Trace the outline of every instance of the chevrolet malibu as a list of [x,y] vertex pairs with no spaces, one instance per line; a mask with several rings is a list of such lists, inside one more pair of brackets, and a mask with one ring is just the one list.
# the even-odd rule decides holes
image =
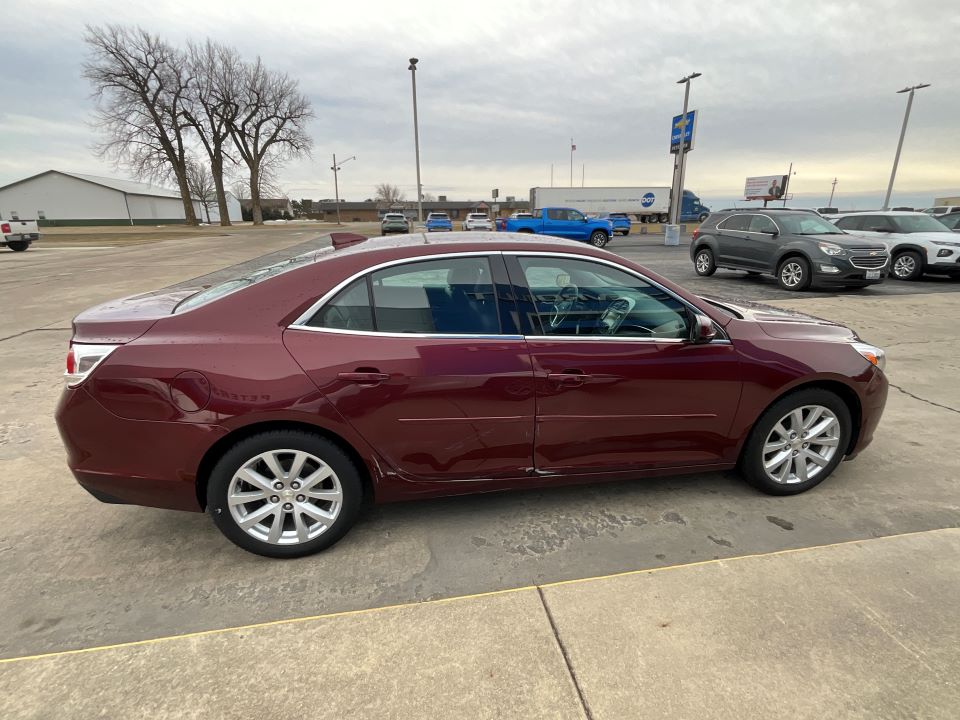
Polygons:
[[348,531],[365,503],[738,468],[747,481],[767,494],[788,495],[811,489],[870,444],[885,403],[884,353],[843,326],[795,313],[700,298],[627,259],[580,243],[519,235],[456,233],[442,240],[418,234],[315,251],[214,286],[144,294],[95,307],[77,316],[66,360],[66,386],[56,414],[71,469],[80,485],[100,500],[208,513],[226,537],[248,551],[271,557],[297,557],[329,547]]

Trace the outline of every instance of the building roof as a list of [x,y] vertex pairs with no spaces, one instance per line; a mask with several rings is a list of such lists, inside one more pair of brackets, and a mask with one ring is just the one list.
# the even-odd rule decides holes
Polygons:
[[139,182],[56,170],[49,170],[38,174],[22,179],[1,187],[0,191],[25,182],[53,173],[70,177],[131,195],[137,195],[181,199],[180,191]]

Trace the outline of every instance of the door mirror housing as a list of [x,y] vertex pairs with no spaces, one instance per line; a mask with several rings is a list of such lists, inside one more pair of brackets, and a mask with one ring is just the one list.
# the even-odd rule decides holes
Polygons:
[[718,331],[714,322],[706,316],[698,313],[693,314],[693,320],[690,331],[689,340],[692,344],[705,344],[710,342],[717,337]]

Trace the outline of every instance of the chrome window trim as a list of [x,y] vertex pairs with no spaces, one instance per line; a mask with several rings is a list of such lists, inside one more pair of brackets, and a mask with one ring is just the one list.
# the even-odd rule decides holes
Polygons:
[[[403,264],[453,258],[474,257],[488,257],[499,252],[495,251],[466,251],[454,253],[443,253],[392,260],[368,267],[358,272],[339,283],[313,303],[310,307],[295,320],[286,327],[290,329],[304,329],[314,331],[333,331],[338,333],[383,336],[412,337],[438,337],[442,335],[426,333],[391,333],[375,331],[356,331],[328,328],[315,328],[305,324],[328,302],[347,286],[360,278],[383,269]],[[509,335],[469,334],[447,334],[442,337],[476,338],[481,337],[514,337]]]
[[353,330],[333,328],[327,328],[302,325],[291,325],[286,329],[293,330],[345,335],[402,338],[470,340],[522,341],[525,337],[521,335],[460,334],[441,333],[403,333]]

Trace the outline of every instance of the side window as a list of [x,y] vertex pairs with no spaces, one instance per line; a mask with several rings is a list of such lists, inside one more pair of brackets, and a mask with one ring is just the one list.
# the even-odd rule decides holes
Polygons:
[[366,277],[355,281],[339,292],[332,300],[327,303],[307,322],[307,326],[346,330],[369,331],[374,331],[373,316]]
[[548,257],[519,257],[518,261],[532,296],[534,316],[530,318],[533,327],[540,327],[541,334],[555,336],[604,336],[676,339],[687,338],[689,331],[689,314],[686,306],[675,296],[634,276],[607,265],[579,259]]
[[500,327],[493,282],[489,262],[484,256],[413,262],[374,272],[370,277],[374,309],[374,322],[377,331],[399,333],[477,334],[500,334]]
[[748,229],[750,221],[750,216],[746,215],[734,215],[722,221],[718,227],[719,230],[744,231]]
[[893,226],[889,218],[884,216],[864,216],[862,219],[862,225],[859,229],[866,231],[882,232],[885,231],[893,231]]
[[862,216],[851,216],[839,219],[836,223],[838,227],[844,230],[858,230],[862,229],[862,223],[864,219]]
[[750,220],[749,231],[759,233],[773,233],[777,232],[777,228],[774,222],[769,217],[761,215],[753,215]]
[[547,219],[554,220],[566,220],[567,218],[566,211],[561,209],[555,208],[551,208],[547,209]]
[[567,219],[571,221],[582,222],[585,218],[584,214],[576,210],[567,210]]

